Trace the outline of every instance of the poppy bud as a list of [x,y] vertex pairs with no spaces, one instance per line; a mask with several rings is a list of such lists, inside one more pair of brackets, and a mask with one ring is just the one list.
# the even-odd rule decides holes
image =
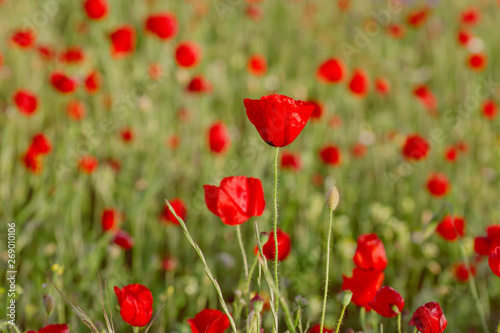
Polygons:
[[265,301],[264,300],[260,295],[256,295],[256,296],[252,298],[251,302],[252,308],[255,312],[259,313],[262,312],[264,305]]
[[337,186],[332,186],[328,192],[326,196],[326,202],[328,207],[331,211],[335,210],[339,202],[340,196],[337,188],[335,187]]
[[343,307],[347,307],[350,304],[353,294],[349,289],[342,291],[341,302],[341,303]]
[[53,310],[54,306],[54,299],[51,295],[47,294],[43,296],[43,305],[45,309],[47,316],[50,316]]

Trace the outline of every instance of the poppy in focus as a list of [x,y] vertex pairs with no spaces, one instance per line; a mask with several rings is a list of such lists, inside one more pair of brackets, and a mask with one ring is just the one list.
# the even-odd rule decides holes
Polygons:
[[188,323],[190,326],[192,333],[223,333],[230,327],[230,323],[229,319],[226,314],[218,310],[212,309],[204,309],[197,314],[194,318],[188,319]]
[[[277,229],[278,254],[278,260],[282,261],[286,259],[290,253],[291,249],[291,243],[290,236],[286,233],[281,230],[282,229]],[[269,232],[269,238],[267,242],[262,246],[262,251],[265,257],[269,260],[275,260],[276,248],[275,240],[274,231]]]
[[440,306],[437,302],[429,302],[420,307],[414,312],[412,317],[409,323],[410,326],[416,326],[417,330],[422,333],[442,333],[445,329],[447,325],[447,321]]
[[131,326],[140,327],[146,326],[152,318],[153,310],[153,297],[151,291],[146,287],[140,284],[132,284],[125,286],[121,289],[116,286],[114,287],[114,291],[117,297],[118,302],[120,306],[120,315],[125,322]]
[[[400,293],[388,286],[384,286],[378,290],[373,301],[369,304],[373,310],[383,317],[389,318],[397,316],[403,309],[404,305],[404,300]],[[393,308],[395,306],[400,312],[395,312]]]

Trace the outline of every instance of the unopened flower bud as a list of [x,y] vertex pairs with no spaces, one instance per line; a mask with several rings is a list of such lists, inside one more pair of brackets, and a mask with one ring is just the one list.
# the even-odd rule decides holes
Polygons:
[[337,186],[332,186],[334,187],[331,187],[326,196],[326,203],[329,209],[333,211],[334,210],[335,210],[339,202],[340,196],[337,188],[335,187]]
[[51,312],[52,313],[54,306],[54,300],[52,296],[48,294],[47,294],[43,296],[43,305],[45,309],[47,316],[50,316]]
[[254,296],[251,301],[252,307],[253,310],[258,313],[262,312],[264,305],[264,299],[259,295]]
[[353,293],[349,290],[344,290],[342,294],[341,301],[341,303],[343,307],[347,307],[351,301]]

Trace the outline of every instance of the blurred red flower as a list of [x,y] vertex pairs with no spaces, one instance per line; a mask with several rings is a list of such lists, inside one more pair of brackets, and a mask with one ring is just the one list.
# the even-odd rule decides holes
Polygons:
[[243,223],[253,216],[260,216],[263,212],[265,207],[265,203],[262,185],[259,179],[242,176],[227,177],[222,180],[219,187],[211,185],[204,185],[205,197],[205,201],[208,209],[215,215],[220,217],[223,223],[229,225],[238,225]]
[[204,77],[200,75],[192,78],[187,87],[186,86],[186,91],[187,91],[191,93],[207,93],[211,92],[213,88],[211,83],[204,78]]
[[300,170],[302,166],[300,156],[298,153],[294,153],[286,151],[284,151],[281,156],[281,166],[283,169],[287,169],[296,171]]
[[116,229],[118,225],[119,219],[119,214],[117,210],[113,208],[108,208],[103,211],[101,218],[101,222],[102,228],[104,232]]
[[26,116],[30,116],[36,112],[38,105],[38,100],[37,96],[30,91],[25,89],[20,89],[15,92],[13,96],[13,100],[21,114]]
[[153,312],[153,297],[151,291],[146,287],[140,284],[132,284],[125,286],[121,289],[116,286],[114,287],[114,291],[117,297],[118,302],[120,306],[120,315],[125,322],[131,326],[140,327],[146,326],[151,320]]
[[[290,253],[291,249],[291,243],[290,236],[286,233],[280,229],[277,229],[278,253],[278,260],[282,261],[286,259]],[[276,249],[275,242],[274,231],[269,232],[269,238],[267,242],[262,246],[262,251],[265,257],[269,260],[275,260]]]
[[11,41],[17,46],[23,49],[28,49],[34,46],[36,38],[35,34],[32,30],[28,29],[23,30],[22,29],[15,31],[14,31],[12,35],[11,36]]
[[46,45],[38,45],[36,48],[36,50],[41,58],[45,61],[52,61],[55,57],[55,51],[50,46]]
[[485,118],[489,120],[496,118],[498,111],[498,107],[495,101],[491,99],[488,99],[483,102],[482,107],[482,113]]
[[115,235],[113,239],[113,243],[119,246],[125,250],[129,250],[133,248],[134,242],[132,238],[129,233],[123,230],[119,230]]
[[320,101],[314,100],[309,100],[308,102],[313,104],[314,106],[314,108],[311,114],[310,119],[312,121],[318,121],[321,119],[324,112],[324,105]]
[[339,59],[333,58],[329,58],[319,65],[317,72],[317,77],[319,81],[326,84],[337,83],[343,80],[343,79],[347,74],[345,66],[343,62]]
[[374,270],[383,271],[387,267],[388,261],[385,249],[383,244],[376,234],[364,234],[359,236],[357,240],[357,248],[353,260],[354,264],[359,268],[365,270]]
[[111,49],[112,56],[116,58],[122,58],[129,55],[134,51],[135,47],[135,41],[136,35],[135,30],[132,25],[123,25],[114,30],[110,35],[110,39],[112,44]]
[[200,62],[201,58],[201,50],[199,46],[194,42],[190,41],[186,41],[178,44],[175,53],[175,58],[177,63],[180,67],[189,68],[195,67]]
[[497,246],[490,252],[488,260],[489,267],[496,276],[500,277],[500,246]]
[[50,78],[50,82],[54,89],[55,89],[61,93],[65,94],[69,94],[74,92],[77,88],[77,81],[69,77],[65,74],[62,72],[56,71],[51,74]]
[[442,333],[445,329],[447,325],[447,321],[445,317],[441,308],[437,302],[429,302],[420,307],[414,312],[409,324],[411,326],[416,326],[417,330],[422,333]]
[[23,163],[28,170],[32,173],[37,174],[41,172],[43,165],[41,160],[40,155],[35,152],[28,149],[25,153],[22,158]]
[[[178,216],[185,222],[186,221],[187,211],[186,206],[183,200],[176,198],[169,201],[173,209],[177,215]],[[169,222],[176,225],[180,225],[180,224],[174,215],[170,211],[167,205],[165,203],[161,217],[161,220],[165,222]]]
[[474,53],[468,56],[467,63],[470,68],[471,69],[478,72],[482,71],[486,68],[487,64],[487,58],[485,54],[481,53]]
[[486,229],[487,236],[483,237],[476,237],[474,243],[474,250],[477,254],[482,255],[488,256],[497,246],[500,246],[500,225],[489,225]]
[[262,19],[264,15],[264,13],[261,7],[256,5],[248,5],[246,8],[245,12],[246,14],[250,19],[254,21],[258,21]]
[[[317,325],[312,326],[308,333],[321,333],[321,325],[319,324],[315,324]],[[325,327],[323,327],[323,333],[334,333],[333,327],[332,329],[329,329]]]
[[92,94],[98,91],[100,87],[101,83],[100,75],[96,70],[89,72],[86,77],[84,83],[86,91],[90,94]]
[[367,146],[366,146],[363,144],[358,142],[353,145],[351,149],[352,155],[357,158],[362,158],[366,155],[367,151]]
[[190,325],[192,333],[223,333],[230,327],[230,323],[229,319],[226,314],[218,310],[210,309],[204,309],[197,314],[194,318],[188,319],[188,324]]
[[319,154],[319,156],[323,163],[333,166],[338,166],[340,165],[342,161],[342,157],[340,148],[335,145],[331,144],[329,144],[320,149]]
[[444,174],[440,173],[432,173],[429,177],[427,181],[427,188],[430,193],[431,194],[436,197],[440,197],[444,196],[449,192],[450,188],[451,187],[447,178]]
[[429,13],[430,13],[430,9],[426,7],[424,7],[424,8],[411,11],[408,15],[407,18],[407,22],[411,27],[418,28],[420,27],[427,21]]
[[302,131],[316,105],[311,103],[293,99],[283,95],[269,95],[256,100],[248,99],[244,99],[247,117],[255,127],[264,141],[271,146],[276,147],[283,147],[291,144]]
[[176,16],[172,13],[168,12],[162,12],[164,13],[153,14],[149,16],[146,20],[145,26],[145,30],[155,35],[159,38],[163,40],[168,40],[174,38],[177,33],[178,29],[178,25]]
[[375,79],[375,89],[379,95],[384,96],[388,95],[390,91],[390,83],[384,78],[383,78],[380,77]]
[[414,96],[417,97],[418,101],[426,108],[429,113],[433,115],[437,114],[437,100],[436,98],[429,88],[425,85],[418,85],[413,91]]
[[69,333],[69,329],[67,325],[68,324],[50,324],[52,325],[48,325],[37,331],[28,331],[25,333]]
[[77,46],[74,46],[67,49],[63,52],[61,53],[60,58],[61,61],[68,64],[76,64],[80,63],[85,59],[85,55],[83,49]]
[[404,157],[410,160],[414,160],[416,161],[421,160],[426,158],[430,150],[430,146],[426,139],[422,137],[417,134],[412,134],[407,137],[402,149],[402,153]]
[[88,155],[86,155],[82,157],[81,158],[78,166],[80,170],[81,171],[88,174],[91,174],[97,169],[98,165],[98,161],[94,156]]
[[256,76],[261,76],[266,74],[267,70],[267,64],[266,60],[263,55],[257,54],[255,54],[250,57],[248,61],[247,68],[250,74],[252,74]]
[[445,151],[444,158],[445,156],[446,161],[451,162],[455,162],[458,156],[458,152],[456,147],[452,146],[448,146]]
[[457,39],[460,45],[465,46],[467,46],[468,42],[473,38],[473,34],[466,30],[462,29],[458,31],[457,35]]
[[459,281],[459,282],[464,283],[468,282],[469,278],[476,275],[476,268],[473,266],[470,267],[470,272],[465,263],[458,263],[453,266],[453,270],[455,278]]
[[33,153],[43,155],[50,153],[52,149],[52,146],[50,140],[42,133],[38,133],[32,138],[31,143],[29,148]]
[[81,102],[77,100],[72,100],[67,103],[66,108],[66,112],[69,118],[75,121],[79,121],[83,119],[85,117],[86,113],[86,109],[85,105]]
[[399,39],[403,38],[406,34],[406,29],[404,25],[397,23],[392,23],[387,26],[387,31],[391,37],[396,38],[394,39]]
[[393,310],[393,306],[396,306],[400,313],[403,309],[404,305],[404,300],[400,293],[388,286],[384,286],[378,290],[373,301],[369,304],[374,311],[380,315],[387,318],[395,317],[399,314]]
[[218,154],[225,153],[228,149],[231,143],[230,136],[225,124],[221,121],[217,121],[209,128],[208,133],[208,139],[209,145],[211,152]]
[[352,277],[348,278],[343,275],[342,291],[348,289],[353,293],[352,298],[352,302],[359,307],[364,307],[368,311],[372,310],[369,304],[374,300],[377,291],[381,288],[384,278],[384,274],[382,271],[370,270],[365,270],[358,268],[353,269]]
[[460,20],[461,24],[466,25],[472,26],[478,24],[481,18],[481,13],[479,9],[475,7],[470,7],[466,9],[461,12],[460,16]]
[[120,130],[120,136],[123,142],[125,143],[129,143],[133,141],[135,136],[133,130],[129,127],[125,127]]
[[85,0],[83,5],[87,16],[91,19],[94,20],[98,20],[104,18],[108,14],[109,8],[107,1],[108,0]]
[[448,241],[456,241],[459,237],[463,237],[465,233],[464,231],[465,225],[465,221],[462,217],[456,216],[452,218],[449,214],[444,217],[442,221],[437,225],[436,231],[442,238]]
[[355,69],[353,74],[349,83],[349,89],[352,93],[354,95],[358,97],[364,97],[368,94],[369,88],[369,81],[368,76],[364,70],[360,69]]

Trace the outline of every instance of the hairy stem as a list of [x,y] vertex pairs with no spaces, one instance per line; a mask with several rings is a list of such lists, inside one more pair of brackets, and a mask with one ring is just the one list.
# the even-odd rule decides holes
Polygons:
[[237,232],[237,236],[240,248],[242,255],[244,265],[245,277],[247,279],[249,278],[249,274],[248,263],[242,238],[240,225],[237,225],[236,228]]
[[[347,306],[343,306],[342,309],[339,319],[337,323],[337,325],[335,333],[339,333],[340,331],[340,327],[342,323],[342,322],[345,312]],[[366,331],[364,328],[363,331]]]
[[320,329],[320,333],[323,333],[325,316],[326,312],[326,308],[328,293],[329,272],[330,260],[330,255],[331,241],[333,221],[333,209],[330,209],[330,213],[328,231],[327,241],[326,256],[325,282],[324,293],[323,306],[321,320]]

